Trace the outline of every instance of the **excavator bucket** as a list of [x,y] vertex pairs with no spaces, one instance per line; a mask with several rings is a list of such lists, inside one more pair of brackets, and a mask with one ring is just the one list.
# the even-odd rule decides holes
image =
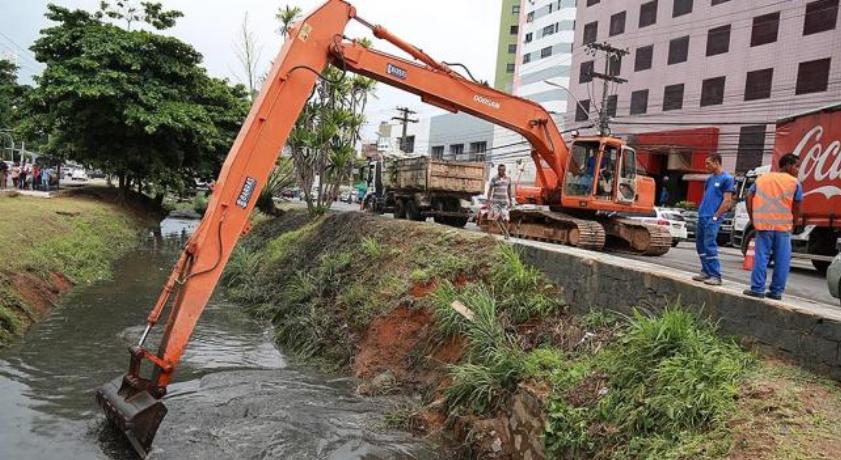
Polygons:
[[160,424],[167,413],[167,409],[161,400],[154,397],[146,390],[138,390],[126,382],[124,377],[119,377],[105,384],[97,390],[96,395],[97,402],[103,409],[109,422],[123,433],[140,456],[146,458]]

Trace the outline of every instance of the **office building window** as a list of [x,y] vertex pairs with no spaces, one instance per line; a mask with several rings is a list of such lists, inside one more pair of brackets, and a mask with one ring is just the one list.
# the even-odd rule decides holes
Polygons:
[[464,153],[464,144],[451,144],[449,147],[449,153],[452,155],[459,155]]
[[725,86],[725,76],[702,80],[702,84],[701,99],[700,103],[701,107],[713,105],[719,105],[723,103]]
[[515,64],[511,63],[508,63],[506,66],[506,72],[509,73],[514,73],[515,69]]
[[828,81],[831,62],[830,58],[799,63],[796,88],[795,95],[826,91],[828,87]]
[[609,35],[612,36],[618,35],[624,33],[625,29],[626,13],[624,10],[623,12],[617,13],[611,16],[610,22],[610,26]]
[[543,58],[550,57],[552,54],[552,47],[550,46],[542,49],[541,50],[541,58]]
[[777,41],[780,17],[780,12],[773,13],[755,17],[753,21],[753,25],[751,37],[751,47],[753,47],[775,42]]
[[744,126],[740,128],[736,166],[736,173],[744,173],[762,165],[762,161],[765,147],[766,129],[766,125],[752,125],[750,126]]
[[531,54],[529,53],[527,53],[523,55],[523,61],[521,61],[525,64],[531,62]]
[[635,91],[631,93],[631,97],[630,114],[632,115],[639,114],[643,114],[647,113],[648,98],[649,94],[649,90],[641,90]]
[[653,55],[653,45],[648,45],[650,46],[641,47],[636,50],[635,58],[635,62],[634,71],[641,71],[649,69],[652,67]]
[[616,117],[617,112],[618,96],[616,95],[612,95],[607,98],[606,112],[607,116],[612,117]]
[[583,35],[583,44],[593,43],[597,40],[598,30],[598,21],[593,22],[589,23],[584,26]]
[[731,0],[712,0],[711,2],[711,6],[713,6],[730,1]]
[[691,13],[693,9],[693,0],[674,0],[673,11],[673,17],[677,17]]
[[480,142],[474,142],[470,143],[470,152],[468,153],[485,153],[487,150],[487,143],[486,141],[482,141]]
[[680,63],[686,61],[688,57],[689,44],[690,36],[686,36],[670,40],[669,44],[668,65]]
[[515,44],[509,44],[508,47],[508,53],[511,54],[516,54],[517,50],[517,45]]
[[839,0],[820,0],[807,3],[805,17],[803,35],[807,35],[835,29],[836,25],[839,7]]
[[545,36],[554,34],[556,25],[552,24],[544,27],[542,32],[542,36]]
[[534,12],[532,11],[527,14],[527,17],[526,22],[529,23],[533,22],[534,18]]
[[621,74],[621,70],[622,58],[617,55],[612,55],[609,62],[608,73],[612,76],[617,76]]
[[764,99],[771,97],[773,75],[774,69],[772,68],[758,70],[747,73],[744,97],[745,101]]
[[580,69],[579,79],[579,83],[587,83],[593,80],[594,65],[594,61],[586,61],[581,64]]
[[729,46],[731,30],[731,25],[727,25],[714,28],[709,30],[707,43],[706,56],[711,56],[726,53],[729,51]]
[[510,26],[510,31],[509,29],[510,35],[517,35],[519,32],[519,26],[515,26]]
[[639,29],[656,23],[657,16],[658,0],[654,0],[649,2],[642,4],[640,8]]
[[590,103],[590,99],[586,100],[581,100],[579,104],[576,104],[576,110],[575,121],[585,121],[589,119]]
[[525,43],[528,43],[532,42],[533,38],[533,33],[527,33],[525,36]]
[[666,86],[664,90],[663,105],[663,111],[678,110],[682,109],[683,105],[684,89],[684,84],[677,84]]
[[444,153],[445,147],[446,146],[441,145],[439,146],[433,146],[431,150],[431,154],[434,160],[435,159],[442,159]]
[[599,3],[601,1],[599,0],[587,0],[586,5],[588,7]]
[[512,8],[512,14],[519,14],[521,10],[520,7],[520,5],[513,5]]

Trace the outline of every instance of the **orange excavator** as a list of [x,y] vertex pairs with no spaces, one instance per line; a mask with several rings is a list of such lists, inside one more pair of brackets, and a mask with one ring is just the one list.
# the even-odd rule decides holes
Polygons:
[[[147,325],[137,345],[130,347],[129,372],[97,389],[96,397],[111,423],[123,431],[139,454],[145,456],[167,411],[162,401],[187,344],[238,239],[248,230],[250,212],[319,76],[329,64],[420,95],[422,101],[453,112],[462,111],[517,132],[532,145],[532,157],[537,166],[537,186],[518,188],[518,202],[549,206],[516,213],[513,234],[599,249],[609,236],[623,242],[632,251],[655,254],[669,247],[668,232],[617,216],[652,211],[654,190],[653,180],[637,174],[634,151],[618,138],[604,137],[576,138],[569,149],[549,113],[536,103],[495,90],[462,75],[379,26],[374,26],[358,16],[354,6],[343,0],[329,0],[290,29],[289,36],[224,163],[201,224],[186,245],[147,319]],[[367,47],[342,35],[350,20],[355,20],[372,30],[375,37],[386,40],[408,54],[412,59],[399,58]],[[167,310],[165,329],[156,353],[144,347],[152,329]]]

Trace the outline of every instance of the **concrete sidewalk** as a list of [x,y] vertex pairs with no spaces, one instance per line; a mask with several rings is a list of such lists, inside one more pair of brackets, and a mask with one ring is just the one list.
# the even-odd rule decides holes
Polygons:
[[712,287],[691,280],[693,273],[604,253],[599,253],[575,248],[525,240],[511,240],[523,250],[524,260],[545,272],[550,279],[565,289],[566,301],[576,311],[585,313],[591,309],[603,309],[629,313],[635,307],[656,311],[678,303],[717,323],[722,334],[740,337],[744,343],[754,346],[761,351],[788,358],[800,365],[841,381],[841,308],[786,295],[782,301],[750,298],[743,295],[744,285],[725,281],[721,287]]
[[48,192],[33,190],[9,189],[0,189],[0,194],[10,194],[15,192],[23,196],[26,196],[40,198],[52,198],[58,194],[55,192]]

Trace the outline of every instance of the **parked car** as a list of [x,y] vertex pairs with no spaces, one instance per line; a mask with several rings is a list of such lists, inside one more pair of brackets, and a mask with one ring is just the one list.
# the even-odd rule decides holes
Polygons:
[[722,222],[719,228],[717,239],[719,246],[732,246],[732,234],[734,225],[734,221],[735,211],[730,209],[722,218]]
[[686,223],[685,219],[679,210],[668,208],[656,208],[652,214],[644,216],[630,216],[630,218],[640,220],[644,222],[667,227],[672,237],[672,246],[675,247],[682,241],[686,241],[688,237]]
[[691,241],[696,239],[696,232],[698,221],[698,212],[694,210],[683,210],[681,214],[684,218],[686,223],[687,233],[687,239]]
[[469,221],[476,221],[479,214],[481,210],[485,206],[487,202],[487,198],[482,195],[476,195],[471,198],[471,202],[469,208],[470,215],[469,217]]
[[77,168],[72,170],[70,177],[72,181],[87,181],[88,177],[85,170],[81,168]]
[[[830,293],[833,297],[841,299],[841,252],[839,252],[830,265],[827,270],[827,281]],[[839,251],[841,250],[841,239],[837,244]]]

